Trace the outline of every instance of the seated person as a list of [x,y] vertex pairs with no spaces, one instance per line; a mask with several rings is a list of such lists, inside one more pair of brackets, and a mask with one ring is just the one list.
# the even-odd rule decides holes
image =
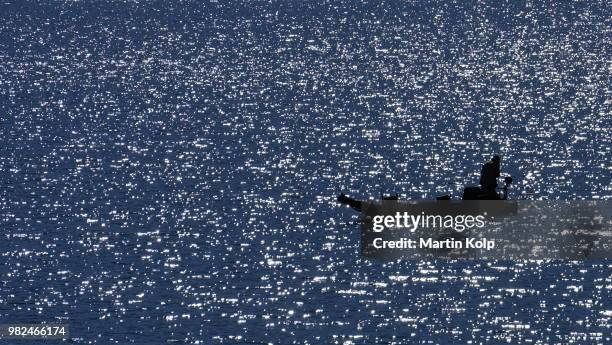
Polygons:
[[488,194],[494,194],[496,190],[497,186],[497,179],[500,175],[500,163],[501,159],[499,155],[494,155],[492,159],[484,164],[481,171],[480,182],[482,192]]

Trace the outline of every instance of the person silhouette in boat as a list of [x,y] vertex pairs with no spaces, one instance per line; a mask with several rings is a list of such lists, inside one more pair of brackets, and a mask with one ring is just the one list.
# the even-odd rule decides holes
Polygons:
[[[501,159],[500,155],[494,155],[491,159],[483,165],[480,178],[480,187],[474,186],[465,186],[461,200],[507,200],[508,196],[508,189],[513,180],[510,176],[505,177],[501,194],[497,194],[497,178],[501,176],[501,171],[500,167]],[[362,201],[352,198],[341,192],[337,199],[338,202],[349,206],[357,211],[361,211]],[[385,196],[381,195],[381,200],[398,200],[400,195]],[[438,200],[451,200],[451,195],[446,195],[435,198]]]
[[497,183],[497,179],[500,175],[500,165],[501,159],[499,155],[494,155],[490,161],[486,162],[483,166],[481,171],[480,182],[481,189],[483,193],[487,194],[492,195],[496,193]]

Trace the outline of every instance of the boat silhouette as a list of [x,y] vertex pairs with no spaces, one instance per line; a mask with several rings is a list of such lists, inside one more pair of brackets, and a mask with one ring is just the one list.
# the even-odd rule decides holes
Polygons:
[[[497,191],[486,190],[478,186],[465,186],[462,195],[461,200],[471,201],[484,200],[508,200],[508,190],[513,181],[512,177],[508,176],[504,180],[504,185],[501,189],[500,193],[496,192]],[[364,203],[371,204],[372,200],[361,200],[350,197],[341,191],[336,200],[340,203],[346,205],[359,212],[361,212],[364,208]],[[381,194],[380,201],[401,201],[397,192],[396,194],[385,196]],[[451,195],[443,195],[436,198],[437,201],[443,201],[452,200]]]
[[[513,178],[508,176],[504,180],[504,186],[500,188],[500,192],[488,190],[475,186],[465,186],[460,199],[454,199],[449,195],[438,196],[435,200],[401,200],[399,194],[387,195],[381,195],[379,200],[361,200],[350,197],[343,193],[337,197],[337,201],[361,213],[362,217],[361,250],[364,257],[375,258],[388,258],[398,253],[376,249],[371,246],[374,239],[381,238],[387,241],[392,241],[407,237],[415,239],[431,237],[437,241],[452,240],[464,240],[474,236],[469,230],[464,232],[446,228],[434,229],[424,228],[415,233],[393,230],[380,233],[372,231],[372,219],[378,215],[393,215],[399,212],[406,212],[410,214],[445,215],[486,215],[487,219],[498,219],[516,215],[518,210],[516,200],[508,200],[508,190]],[[451,255],[466,253],[462,250],[441,249],[431,251],[432,255]]]

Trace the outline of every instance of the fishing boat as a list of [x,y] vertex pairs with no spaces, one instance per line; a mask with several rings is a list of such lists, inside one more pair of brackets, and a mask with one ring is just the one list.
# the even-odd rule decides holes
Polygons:
[[[420,227],[417,231],[409,232],[396,229],[392,229],[379,232],[373,230],[373,221],[376,217],[403,214],[443,217],[466,216],[485,216],[489,220],[494,218],[498,220],[510,216],[516,215],[518,207],[516,200],[508,200],[508,190],[512,182],[512,177],[506,177],[499,193],[495,191],[487,191],[475,186],[466,186],[463,191],[461,199],[454,199],[449,195],[442,195],[433,200],[401,200],[398,194],[390,195],[381,195],[379,200],[359,200],[342,193],[337,197],[337,201],[361,213],[362,217],[362,228],[361,237],[362,256],[370,258],[394,258],[398,255],[405,255],[406,251],[397,251],[373,247],[374,241],[395,242],[405,240],[411,240],[418,241],[431,239],[437,242],[450,242],[463,241],[473,237],[473,231],[458,231],[451,228],[439,227],[435,228],[427,227]],[[432,254],[439,255],[456,254],[457,250],[439,249],[431,250]],[[408,251],[408,253],[415,253],[421,256],[418,251]]]
[[[504,185],[501,189],[500,193],[484,190],[480,187],[476,186],[465,186],[463,191],[461,200],[469,201],[488,200],[508,200],[508,190],[513,181],[512,177],[509,176],[504,178]],[[348,196],[344,193],[342,193],[337,197],[337,201],[342,204],[346,205],[361,213],[367,203],[368,206],[374,202],[371,200],[359,200]],[[399,194],[396,194],[385,196],[381,194],[380,201],[396,201],[400,202]],[[451,195],[443,195],[436,198],[436,201],[445,201],[452,200]]]

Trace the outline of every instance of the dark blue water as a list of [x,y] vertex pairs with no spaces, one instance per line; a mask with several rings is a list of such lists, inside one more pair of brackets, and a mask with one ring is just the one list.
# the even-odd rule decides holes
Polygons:
[[612,272],[610,262],[375,262],[360,260],[358,215],[334,202],[339,190],[362,198],[396,191],[408,199],[432,198],[442,193],[459,194],[464,184],[477,183],[480,165],[494,153],[503,154],[502,170],[516,179],[510,197],[536,199],[610,199],[612,195],[610,80],[610,5],[602,1],[558,2],[344,2],[113,2],[93,1],[39,2],[3,0],[0,11],[0,323],[62,322],[70,325],[72,342],[80,344],[350,344],[555,343],[610,344]]

